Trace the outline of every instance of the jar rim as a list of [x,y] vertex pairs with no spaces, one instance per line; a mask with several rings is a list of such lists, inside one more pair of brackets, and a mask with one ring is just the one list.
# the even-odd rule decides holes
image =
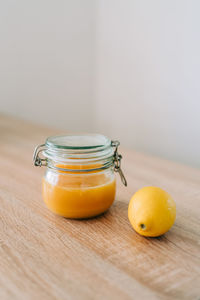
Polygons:
[[112,141],[104,135],[96,134],[70,134],[66,135],[53,136],[48,137],[44,145],[44,149],[42,152],[44,156],[48,161],[53,160],[56,162],[60,162],[67,163],[69,162],[75,164],[82,164],[93,163],[102,160],[113,160],[114,149],[112,145]]
[[96,151],[105,149],[106,148],[111,146],[111,140],[105,136],[100,134],[94,134],[82,133],[80,134],[70,134],[54,136],[51,136],[46,139],[45,145],[49,148],[72,150],[92,150]]

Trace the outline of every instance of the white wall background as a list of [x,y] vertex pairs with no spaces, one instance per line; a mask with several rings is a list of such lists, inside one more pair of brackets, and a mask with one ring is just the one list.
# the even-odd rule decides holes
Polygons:
[[92,93],[94,57],[94,2],[90,0],[36,0],[32,1],[22,0],[7,0],[5,1],[0,1],[0,110],[21,117],[49,125],[75,131],[81,129],[89,131],[93,123],[92,114],[88,114],[88,110],[92,109],[93,103]]
[[200,166],[200,1],[169,0],[165,1],[155,0],[123,0],[98,0],[98,14],[97,23],[98,27],[97,36],[97,66],[96,97],[97,129],[109,135],[118,137],[124,143],[139,150]]
[[9,0],[0,2],[0,95],[1,111],[70,131],[98,131],[115,138],[119,138],[124,145],[164,157],[187,163],[200,167],[200,83],[200,1],[196,0],[73,0],[44,1]]

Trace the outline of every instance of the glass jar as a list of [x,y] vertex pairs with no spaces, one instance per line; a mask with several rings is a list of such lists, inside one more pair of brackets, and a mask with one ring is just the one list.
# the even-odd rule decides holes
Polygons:
[[[49,209],[55,213],[64,217],[71,218],[89,218],[100,214],[106,211],[112,204],[115,198],[116,187],[116,183],[114,171],[119,173],[124,184],[127,185],[126,180],[121,170],[120,164],[122,156],[118,154],[119,141],[112,141],[103,135],[91,134],[82,134],[80,135],[75,135],[55,136],[47,138],[45,144],[37,146],[34,153],[34,166],[47,166],[46,171],[42,181],[42,192],[44,201]],[[42,154],[42,158],[39,156]]]

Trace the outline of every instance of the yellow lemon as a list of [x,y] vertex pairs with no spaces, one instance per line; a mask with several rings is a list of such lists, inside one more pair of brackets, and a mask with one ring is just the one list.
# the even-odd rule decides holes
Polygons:
[[132,197],[129,204],[128,211],[128,216],[129,220],[135,231],[144,236],[154,237],[159,236],[163,234],[169,230],[174,223],[176,216],[176,206],[174,201],[170,195],[159,187],[148,186],[141,189],[136,192]]

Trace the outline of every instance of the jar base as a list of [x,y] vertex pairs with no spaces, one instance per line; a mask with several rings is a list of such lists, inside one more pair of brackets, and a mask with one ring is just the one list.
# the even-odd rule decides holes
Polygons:
[[58,216],[68,219],[73,219],[80,220],[91,219],[99,216],[107,212],[110,208],[112,204],[108,207],[100,211],[85,212],[77,213],[79,212],[69,212],[61,213],[57,211],[54,210],[45,203],[48,209],[53,213]]

